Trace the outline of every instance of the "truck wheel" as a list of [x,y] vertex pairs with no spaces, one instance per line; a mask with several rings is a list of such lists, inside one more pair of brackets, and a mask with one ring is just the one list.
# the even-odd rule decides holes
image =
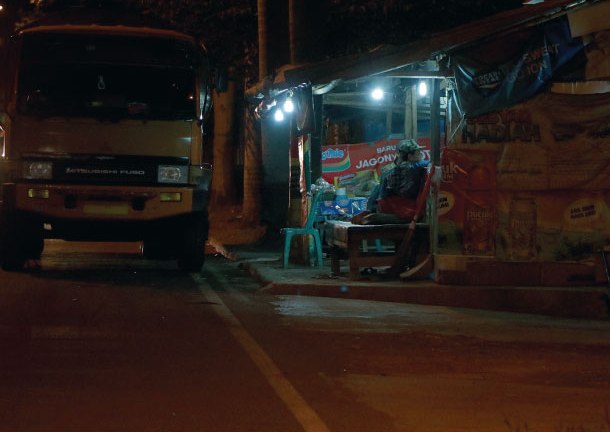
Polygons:
[[180,235],[178,247],[178,266],[181,270],[189,272],[200,272],[205,260],[205,244],[208,234],[208,221],[207,214],[202,215],[193,216],[188,219],[184,226]]
[[27,259],[40,259],[44,247],[43,228],[42,222],[33,216],[25,215],[10,211],[3,211],[0,217],[0,248],[1,266],[4,271],[17,271],[22,269]]
[[26,258],[40,260],[44,247],[44,223],[38,218],[33,216],[26,219],[25,223],[26,227],[25,229],[26,235]]
[[173,254],[173,246],[172,242],[168,239],[164,237],[155,237],[153,238],[148,238],[143,240],[142,245],[142,252],[143,256],[147,259],[156,260],[162,260],[171,258]]

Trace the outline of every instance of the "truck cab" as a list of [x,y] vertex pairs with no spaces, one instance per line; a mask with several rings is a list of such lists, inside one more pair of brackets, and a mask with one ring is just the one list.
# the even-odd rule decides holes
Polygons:
[[203,135],[211,103],[211,73],[204,47],[191,37],[173,30],[134,24],[99,23],[84,18],[71,20],[62,18],[38,22],[17,32],[9,43],[4,94],[0,118],[2,153],[0,160],[1,204],[0,213],[0,262],[4,270],[20,270],[26,261],[41,258],[45,238],[84,241],[142,241],[144,255],[153,258],[175,258],[180,268],[186,271],[199,271],[203,265],[208,231],[208,201],[212,166],[206,162]]

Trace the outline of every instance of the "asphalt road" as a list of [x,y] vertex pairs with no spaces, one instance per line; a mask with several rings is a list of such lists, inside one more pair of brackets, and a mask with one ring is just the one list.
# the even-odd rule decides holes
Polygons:
[[236,263],[210,255],[202,274],[183,274],[170,262],[144,260],[137,254],[137,244],[108,244],[88,245],[47,242],[41,271],[33,273],[0,273],[0,432],[59,431],[261,431],[351,432],[404,431],[610,431],[610,322],[556,319],[545,317],[403,304],[295,296],[272,296],[258,291],[259,287]]

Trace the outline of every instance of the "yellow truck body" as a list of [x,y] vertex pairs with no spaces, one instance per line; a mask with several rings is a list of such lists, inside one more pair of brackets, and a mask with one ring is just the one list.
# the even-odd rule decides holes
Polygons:
[[207,208],[212,166],[207,161],[204,135],[211,99],[211,74],[204,47],[192,37],[172,30],[141,25],[104,24],[85,20],[69,22],[51,20],[26,27],[13,36],[7,56],[0,122],[2,204],[0,208],[0,261],[4,270],[19,270],[28,260],[41,258],[45,238],[94,241],[142,241],[144,255],[151,258],[174,257],[185,271],[198,271],[203,264],[208,228]]

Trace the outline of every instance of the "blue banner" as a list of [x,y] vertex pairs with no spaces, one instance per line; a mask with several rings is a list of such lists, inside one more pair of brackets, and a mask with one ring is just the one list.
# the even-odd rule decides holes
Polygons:
[[[498,110],[526,100],[545,89],[553,81],[560,81],[562,77],[572,80],[581,74],[584,78],[584,68],[586,60],[582,38],[572,38],[567,17],[563,16],[538,26],[532,33],[518,54],[500,64],[493,65],[485,64],[472,58],[485,58],[485,53],[481,52],[481,48],[457,55],[452,58],[452,65],[457,87],[459,108],[465,116],[471,117]],[[486,44],[484,50],[503,50],[506,39],[495,44]],[[497,51],[492,54],[497,56]]]

